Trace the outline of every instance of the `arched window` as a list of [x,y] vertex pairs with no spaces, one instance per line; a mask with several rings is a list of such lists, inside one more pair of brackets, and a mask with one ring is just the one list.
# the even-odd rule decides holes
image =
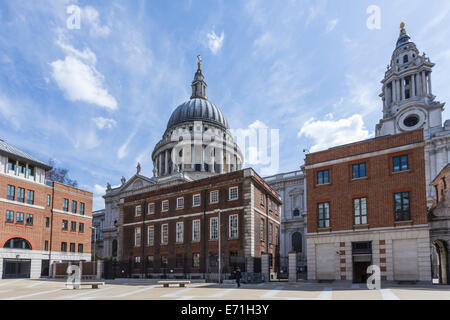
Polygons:
[[409,55],[405,55],[403,58],[403,63],[407,63],[409,61],[408,56]]
[[115,257],[117,256],[117,241],[115,238],[112,242],[112,256]]
[[22,238],[12,238],[7,241],[4,246],[5,249],[19,249],[32,250],[31,244],[26,240]]
[[293,251],[298,252],[296,253],[302,252],[302,237],[301,233],[297,232],[295,232],[292,236],[292,245]]
[[299,209],[295,209],[293,212],[293,216],[296,217],[300,216],[300,210]]

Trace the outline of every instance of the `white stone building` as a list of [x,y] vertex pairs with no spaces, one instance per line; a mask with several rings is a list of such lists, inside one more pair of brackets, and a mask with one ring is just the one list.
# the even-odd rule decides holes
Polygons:
[[306,202],[304,182],[304,173],[301,170],[292,172],[279,174],[264,178],[264,180],[280,195],[283,204],[281,208],[280,255],[280,265],[283,272],[288,272],[288,259],[289,253],[294,252],[297,254],[297,266],[300,272],[304,272],[307,264],[306,257]]

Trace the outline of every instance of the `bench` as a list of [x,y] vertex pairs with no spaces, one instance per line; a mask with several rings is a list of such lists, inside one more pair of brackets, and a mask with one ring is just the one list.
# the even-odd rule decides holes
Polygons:
[[66,287],[70,289],[78,289],[82,286],[91,286],[92,289],[98,289],[100,285],[104,285],[106,283],[102,282],[86,282],[72,283],[68,282],[70,283],[66,283]]
[[187,280],[173,280],[167,281],[169,280],[165,281],[158,281],[158,284],[162,284],[164,288],[165,287],[169,287],[172,284],[176,285],[177,283],[179,286],[180,287],[186,287],[184,286],[191,283],[191,282]]

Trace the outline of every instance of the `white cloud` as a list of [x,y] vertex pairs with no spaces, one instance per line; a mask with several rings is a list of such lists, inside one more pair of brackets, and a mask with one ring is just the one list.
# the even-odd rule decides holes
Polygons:
[[311,152],[315,152],[337,146],[350,143],[368,139],[374,136],[365,129],[362,115],[356,114],[348,118],[335,121],[330,120],[322,121],[312,118],[305,123],[298,134],[299,137],[306,137],[313,140],[314,144],[310,149]]
[[57,44],[68,54],[64,60],[58,60],[51,63],[52,71],[52,76],[60,88],[64,93],[67,99],[71,101],[81,101],[93,104],[112,110],[117,109],[117,102],[104,87],[104,76],[95,69],[96,59],[95,54],[88,48],[82,51],[77,50],[68,45],[58,41]]
[[223,31],[220,36],[216,35],[216,34],[213,30],[213,32],[207,34],[208,42],[208,46],[211,51],[213,54],[217,54],[221,49],[223,45],[225,35]]
[[110,129],[116,126],[117,122],[113,119],[110,119],[101,117],[97,117],[92,119],[95,123],[97,127],[101,130],[102,129]]
[[94,185],[93,193],[97,195],[104,195],[106,191],[106,187],[101,186],[97,184]]
[[99,15],[98,11],[94,8],[90,6],[87,6],[82,9],[82,13],[81,17],[90,25],[90,35],[94,37],[104,37],[110,34],[110,30],[108,26],[102,26],[100,22]]
[[20,116],[19,118],[20,113],[18,111],[17,113],[17,108],[13,106],[13,104],[10,100],[10,99],[0,94],[0,114],[4,120],[8,121],[8,123],[10,123],[17,129],[21,128],[20,127],[20,120],[19,122]]
[[339,21],[339,19],[336,19],[329,21],[327,26],[326,31],[328,33],[334,30]]

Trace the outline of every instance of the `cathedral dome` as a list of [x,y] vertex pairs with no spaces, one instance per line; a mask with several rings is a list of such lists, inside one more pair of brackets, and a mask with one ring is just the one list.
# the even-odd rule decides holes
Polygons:
[[225,129],[229,129],[228,123],[220,109],[217,106],[205,99],[199,98],[193,98],[177,107],[173,112],[169,120],[167,125],[167,129],[184,122],[197,121],[209,122],[210,123],[215,124]]

